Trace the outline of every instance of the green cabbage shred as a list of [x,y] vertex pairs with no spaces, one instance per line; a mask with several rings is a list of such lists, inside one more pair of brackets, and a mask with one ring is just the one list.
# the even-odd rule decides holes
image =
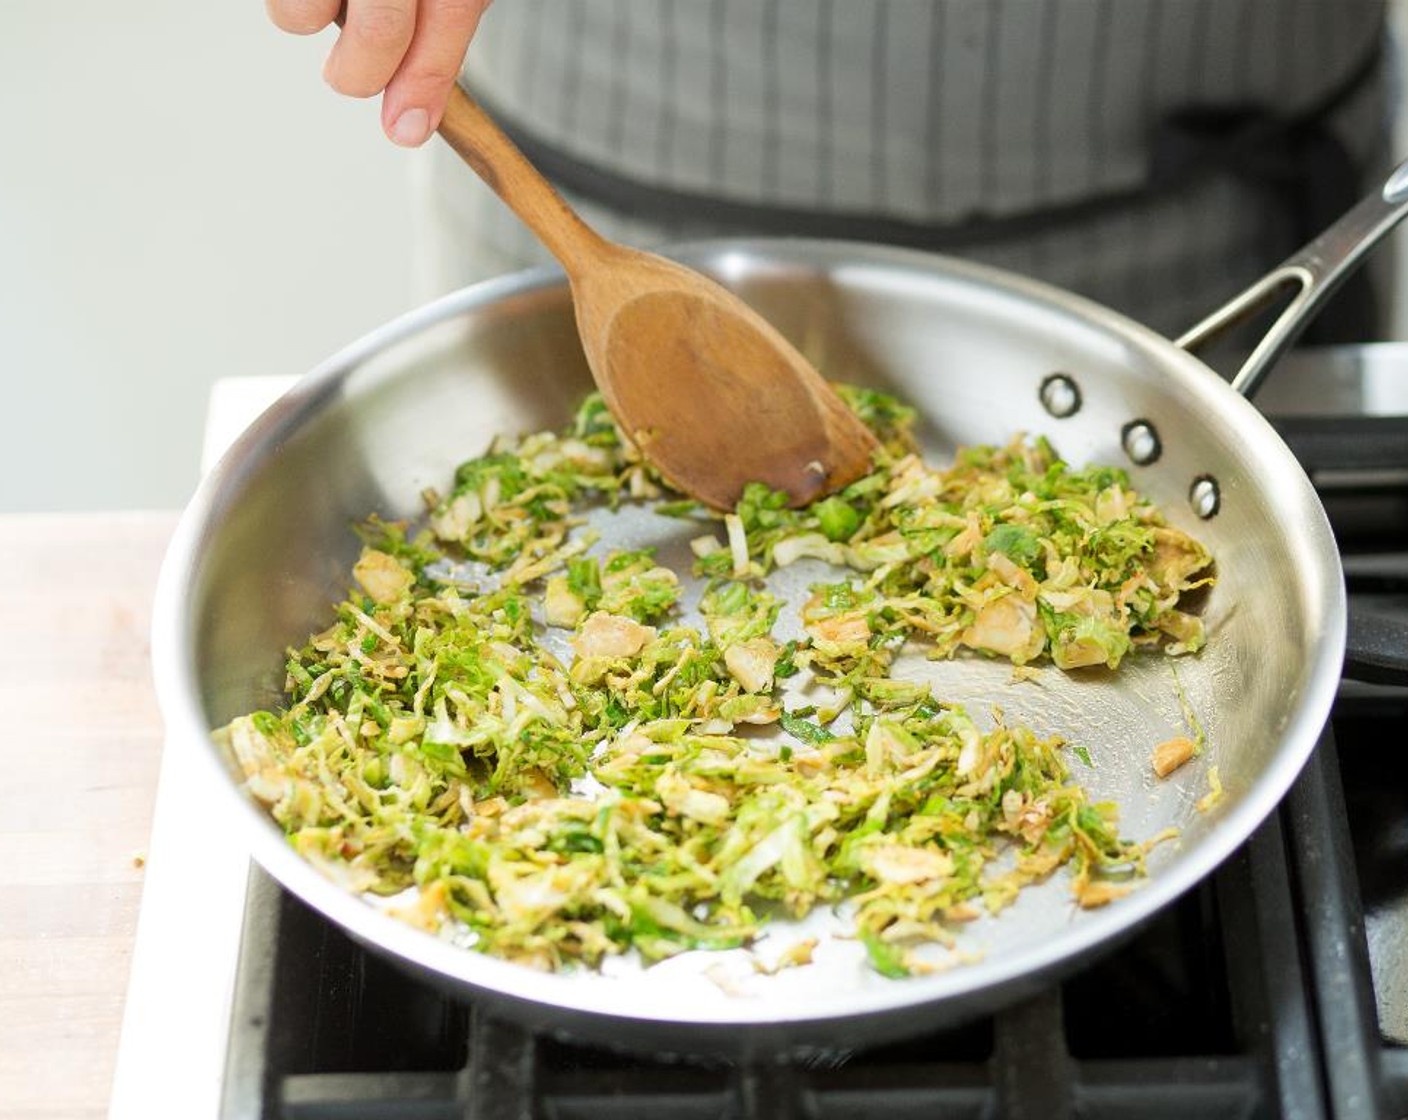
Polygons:
[[[918,641],[936,658],[959,653],[1112,669],[1141,646],[1180,655],[1203,646],[1202,621],[1179,607],[1183,594],[1211,581],[1208,551],[1162,518],[1116,468],[1071,469],[1042,438],[963,450],[949,469],[926,467],[909,438],[912,410],[878,391],[840,387],[845,401],[882,441],[871,472],[839,493],[799,510],[762,485],[749,486],[735,509],[749,561],[743,572],[724,532],[695,545],[702,630],[679,623],[681,580],[647,551],[600,552],[579,519],[592,504],[648,503],[707,525],[714,516],[675,495],[622,437],[598,396],[587,399],[566,431],[502,440],[457,470],[450,493],[431,496],[427,529],[371,519],[359,528],[365,547],[329,626],[286,655],[285,706],[240,717],[218,732],[295,849],[347,888],[381,898],[403,920],[501,957],[548,969],[592,964],[633,949],[649,962],[689,950],[747,946],[773,917],[844,903],[873,968],[888,977],[924,969],[916,947],[952,944],[960,924],[1010,904],[1023,888],[1067,867],[1077,902],[1100,906],[1143,876],[1146,846],[1119,837],[1115,806],[1091,803],[1066,770],[1062,740],[1001,722],[983,731],[964,710],[888,673],[901,643]],[[815,585],[800,615],[806,637],[784,643],[773,635],[783,605],[766,588],[768,573],[806,557],[836,565],[833,582]],[[781,681],[803,674],[829,704],[786,709]],[[555,656],[548,634],[571,635],[573,657]],[[465,578],[464,561],[492,568],[493,576]]]

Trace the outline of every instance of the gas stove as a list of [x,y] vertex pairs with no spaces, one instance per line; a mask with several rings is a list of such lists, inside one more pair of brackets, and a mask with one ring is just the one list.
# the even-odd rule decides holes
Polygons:
[[[1408,1116],[1408,752],[1408,678],[1400,669],[1408,650],[1408,343],[1300,351],[1275,372],[1258,400],[1317,483],[1341,545],[1358,647],[1315,755],[1276,814],[1215,874],[1097,962],[1004,1012],[879,1048],[815,1053],[785,1061],[727,1063],[675,1055],[625,1055],[528,1032],[419,982],[363,949],[279,887],[239,850],[188,852],[180,839],[201,811],[177,750],[165,758],[112,1115],[244,1118],[415,1118],[852,1117],[1207,1117],[1368,1118]],[[212,399],[207,460],[288,382],[253,379],[221,384]]]

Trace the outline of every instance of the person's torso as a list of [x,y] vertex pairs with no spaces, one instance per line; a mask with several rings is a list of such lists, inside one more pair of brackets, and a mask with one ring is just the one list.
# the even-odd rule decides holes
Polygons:
[[1304,112],[1361,69],[1383,34],[1383,0],[500,0],[489,10],[466,64],[466,81],[505,121],[565,155],[647,185],[753,203],[873,214],[932,224],[1039,211],[1140,187],[1150,174],[1150,147],[1160,122],[1184,108],[1258,107],[1289,118]]

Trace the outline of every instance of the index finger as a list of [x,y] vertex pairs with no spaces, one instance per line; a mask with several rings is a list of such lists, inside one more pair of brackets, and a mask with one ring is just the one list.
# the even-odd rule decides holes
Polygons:
[[451,87],[457,78],[469,43],[490,0],[421,0],[414,39],[399,68],[388,86],[383,100],[382,119],[384,131],[395,143],[414,147],[423,142],[439,124]]

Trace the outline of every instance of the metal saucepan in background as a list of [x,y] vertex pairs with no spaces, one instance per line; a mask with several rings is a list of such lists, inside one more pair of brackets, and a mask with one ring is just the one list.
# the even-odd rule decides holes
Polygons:
[[[617,961],[610,973],[542,974],[447,944],[384,915],[324,877],[291,850],[274,821],[241,788],[238,766],[213,746],[208,732],[238,714],[279,703],[284,649],[324,625],[359,548],[349,525],[369,515],[418,517],[423,488],[446,486],[457,463],[482,451],[492,435],[560,425],[591,385],[575,332],[568,288],[557,271],[538,270],[476,285],[400,318],[324,363],[252,425],[202,484],[179,526],[160,580],[152,651],[170,748],[207,756],[215,788],[189,791],[210,801],[210,828],[242,830],[255,857],[286,887],[367,945],[506,1016],[620,1046],[725,1052],[817,1045],[862,1046],[968,1016],[1021,996],[1132,928],[1208,874],[1270,814],[1306,760],[1328,715],[1345,649],[1346,611],[1340,560],[1313,486],[1271,427],[1243,397],[1347,268],[1408,209],[1402,172],[1322,238],[1176,344],[1098,305],[1016,276],[928,254],[857,244],[802,241],[733,241],[690,247],[677,255],[743,294],[830,377],[884,387],[919,407],[927,457],[943,462],[958,445],[1006,440],[1016,431],[1047,434],[1068,461],[1122,464],[1177,525],[1200,536],[1215,554],[1219,579],[1205,606],[1211,641],[1198,657],[1131,656],[1117,673],[1043,670],[1035,681],[1013,684],[1009,665],[975,658],[906,662],[899,671],[933,681],[935,693],[1086,745],[1095,767],[1071,764],[1095,797],[1119,802],[1123,834],[1139,839],[1176,826],[1181,838],[1154,851],[1146,884],[1102,910],[1077,910],[1060,875],[963,935],[979,960],[935,975],[888,981],[864,967],[855,942],[827,940],[809,966],[761,976],[725,956],[691,953],[643,971]],[[1187,351],[1287,286],[1304,288],[1231,387]],[[1161,782],[1148,763],[1153,745],[1185,730],[1179,687],[1207,730],[1207,753]],[[648,516],[615,523],[621,545],[655,544],[684,571],[682,528]],[[1215,764],[1226,793],[1208,813],[1197,810]],[[788,569],[797,592],[808,574]]]

